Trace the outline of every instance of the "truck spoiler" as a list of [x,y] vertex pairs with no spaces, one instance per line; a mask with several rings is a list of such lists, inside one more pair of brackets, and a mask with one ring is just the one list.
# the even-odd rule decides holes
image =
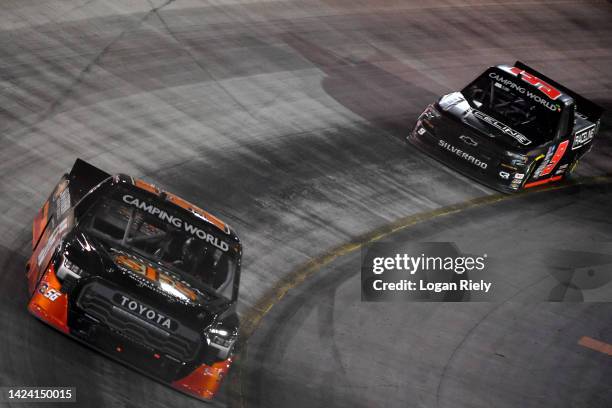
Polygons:
[[520,61],[516,61],[514,66],[533,74],[539,78],[549,83],[574,99],[576,106],[576,111],[586,116],[589,121],[595,123],[602,117],[604,110],[602,107],[571,90],[525,64]]
[[60,196],[66,191],[66,186],[65,182],[68,181],[68,187],[70,195],[69,203],[72,205],[80,200],[84,195],[101,182],[110,177],[111,175],[84,161],[77,158],[69,174],[64,173],[52,192],[38,212],[33,221],[32,236],[32,248],[35,249],[39,242],[49,223],[53,220],[55,226],[66,211],[60,212],[59,208],[64,204],[58,204],[58,200],[61,200]]
[[68,176],[71,192],[76,203],[79,200],[94,187],[111,176],[112,175],[79,158],[77,158]]

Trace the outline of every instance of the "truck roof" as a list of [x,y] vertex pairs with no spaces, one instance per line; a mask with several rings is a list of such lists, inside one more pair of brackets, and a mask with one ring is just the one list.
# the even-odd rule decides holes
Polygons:
[[504,64],[501,64],[494,67],[516,78],[517,85],[532,89],[538,91],[537,95],[548,100],[549,102],[561,104],[566,106],[574,104],[574,100],[573,97],[565,92],[564,88],[560,87],[555,83],[552,83],[542,78],[528,67],[524,66],[512,66]]

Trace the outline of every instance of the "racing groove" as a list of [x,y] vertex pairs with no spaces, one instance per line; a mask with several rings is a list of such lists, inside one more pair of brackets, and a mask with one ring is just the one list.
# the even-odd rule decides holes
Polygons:
[[[521,59],[609,108],[611,48],[610,7],[606,2],[452,2],[403,2],[381,1],[218,1],[213,4],[194,1],[72,2],[5,1],[0,18],[0,224],[0,251],[2,308],[0,378],[3,385],[74,385],[81,404],[163,407],[176,402],[186,406],[200,404],[96,354],[35,321],[25,313],[26,294],[23,267],[28,256],[31,218],[60,176],[79,156],[111,172],[120,171],[153,181],[222,217],[238,231],[245,248],[240,310],[247,311],[278,280],[304,262],[331,247],[398,218],[491,193],[404,146],[402,139],[422,108],[437,95],[462,86],[487,65]],[[579,169],[583,176],[610,173],[611,137],[607,126],[598,144]],[[261,398],[228,391],[218,403],[259,405]],[[381,350],[392,354],[395,342],[381,339]],[[392,395],[399,390],[381,385]],[[316,374],[321,367],[306,367]]]
[[[436,217],[383,237],[385,241],[405,246],[412,242],[452,242],[463,256],[488,254],[487,278],[494,282],[496,294],[491,302],[453,303],[392,303],[362,302],[360,292],[361,252],[356,250],[330,263],[305,284],[294,289],[268,314],[250,340],[242,387],[246,396],[246,406],[339,407],[402,406],[445,407],[573,407],[606,408],[612,403],[612,388],[609,383],[612,366],[609,355],[584,348],[577,343],[584,336],[612,341],[612,303],[604,303],[612,294],[612,230],[606,216],[612,197],[612,184],[574,186],[555,191],[527,195]],[[560,284],[551,272],[571,272],[571,288]],[[567,303],[543,302],[551,296],[564,299]]]

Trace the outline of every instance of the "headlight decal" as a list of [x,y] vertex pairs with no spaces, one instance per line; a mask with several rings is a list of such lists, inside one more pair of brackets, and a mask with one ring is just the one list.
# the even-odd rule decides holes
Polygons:
[[57,276],[60,281],[62,281],[69,276],[75,279],[80,279],[83,273],[83,270],[69,260],[68,260],[66,256],[62,256],[61,262],[57,271]]

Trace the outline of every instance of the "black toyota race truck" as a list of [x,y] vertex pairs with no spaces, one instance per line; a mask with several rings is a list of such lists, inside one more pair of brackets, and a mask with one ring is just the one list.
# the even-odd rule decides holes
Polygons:
[[113,176],[77,158],[71,172],[63,176],[34,219],[33,228],[32,255],[27,265],[29,296],[28,311],[47,324],[95,349],[183,392],[204,400],[213,398],[232,362],[239,324],[235,308],[238,294],[242,248],[237,236],[225,223],[209,213],[173,194],[161,190],[149,183],[121,174]]
[[603,109],[599,106],[522,63],[518,61],[513,66],[499,65],[488,69],[460,92],[454,92],[441,97],[438,101],[428,106],[419,117],[407,141],[458,171],[494,189],[508,193],[561,180],[573,171],[579,159],[590,150],[598,130]]

